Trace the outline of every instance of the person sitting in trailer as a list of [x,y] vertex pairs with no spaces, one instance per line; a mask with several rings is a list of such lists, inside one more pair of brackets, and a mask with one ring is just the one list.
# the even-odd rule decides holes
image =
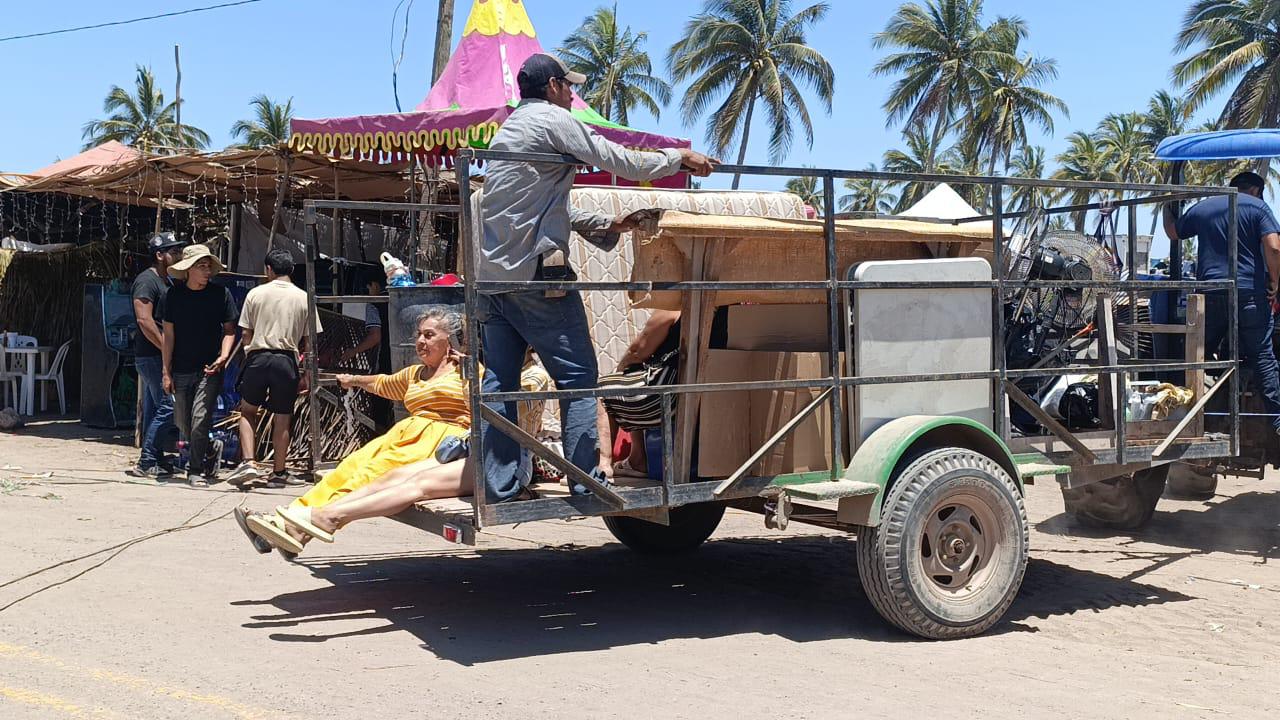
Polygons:
[[[311,507],[305,511],[295,507],[277,508],[274,514],[249,513],[237,507],[237,518],[257,551],[265,553],[275,546],[286,559],[294,558],[313,537],[332,543],[336,531],[352,521],[394,515],[424,500],[471,496],[472,488],[469,480],[472,466],[468,456],[469,444],[465,437],[450,436],[442,442],[433,457],[390,470],[373,482],[344,495],[330,503]],[[531,352],[526,357],[522,380],[522,391],[541,391],[550,388],[551,380]],[[534,436],[540,435],[545,400],[519,402],[519,422],[522,429]],[[557,482],[556,471],[538,463],[526,450],[522,461],[532,476],[532,482]],[[526,488],[525,498],[537,497],[533,491]]]
[[[619,361],[616,374],[602,377],[599,384],[603,387],[614,384],[613,379],[624,380],[626,371],[635,369],[653,358],[664,358],[679,349],[681,312],[669,310],[654,310],[645,324]],[[623,457],[612,464],[612,473],[615,478],[648,478],[649,474],[645,449],[645,429],[627,427],[630,419],[619,417],[617,412],[611,412],[609,416],[611,437],[618,439],[613,448],[613,458]]]
[[236,517],[244,531],[266,539],[277,547],[294,552],[294,544],[283,540],[288,537],[282,517],[286,514],[306,519],[315,508],[324,507],[371,483],[392,470],[435,457],[440,446],[455,447],[467,436],[472,420],[457,340],[461,330],[462,320],[460,313],[442,306],[427,309],[418,319],[415,347],[420,362],[393,374],[365,375],[338,375],[337,380],[344,389],[360,388],[391,400],[403,402],[409,416],[347,457],[327,476],[286,508],[278,508],[277,515],[251,515],[242,508],[237,508]]

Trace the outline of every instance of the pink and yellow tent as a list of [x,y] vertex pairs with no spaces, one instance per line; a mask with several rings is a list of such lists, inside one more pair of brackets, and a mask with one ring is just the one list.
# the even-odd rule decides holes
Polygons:
[[[515,79],[522,64],[532,54],[544,52],[521,0],[474,0],[460,42],[438,81],[412,112],[315,120],[293,119],[289,148],[331,155],[357,155],[381,161],[399,161],[411,156],[448,162],[456,150],[463,147],[484,148],[521,98]],[[628,147],[649,149],[690,147],[690,141],[632,129],[607,120],[575,95],[571,112],[603,136]]]

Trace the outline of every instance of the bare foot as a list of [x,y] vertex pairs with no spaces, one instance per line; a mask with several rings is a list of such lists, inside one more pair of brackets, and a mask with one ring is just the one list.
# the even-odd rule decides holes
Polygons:
[[322,509],[312,508],[310,521],[317,527],[327,532],[332,533],[339,529],[341,524]]

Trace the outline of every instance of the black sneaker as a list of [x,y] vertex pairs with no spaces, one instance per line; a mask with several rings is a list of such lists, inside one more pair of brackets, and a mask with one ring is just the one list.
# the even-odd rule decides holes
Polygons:
[[273,472],[267,479],[266,487],[272,489],[280,489],[289,486],[300,486],[308,484],[305,480],[290,473],[287,471]]
[[167,477],[171,474],[164,473],[160,467],[155,465],[144,467],[139,464],[126,470],[125,474],[131,477],[145,480],[156,481],[163,477]]

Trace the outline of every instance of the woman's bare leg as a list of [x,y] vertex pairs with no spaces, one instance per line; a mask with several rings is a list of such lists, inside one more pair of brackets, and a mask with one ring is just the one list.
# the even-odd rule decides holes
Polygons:
[[468,488],[465,481],[471,462],[469,458],[464,462],[455,462],[422,469],[403,482],[385,483],[379,491],[358,497],[353,496],[320,508],[312,508],[311,521],[321,528],[330,531],[355,520],[393,515],[410,507],[415,503],[423,500],[466,496]]

